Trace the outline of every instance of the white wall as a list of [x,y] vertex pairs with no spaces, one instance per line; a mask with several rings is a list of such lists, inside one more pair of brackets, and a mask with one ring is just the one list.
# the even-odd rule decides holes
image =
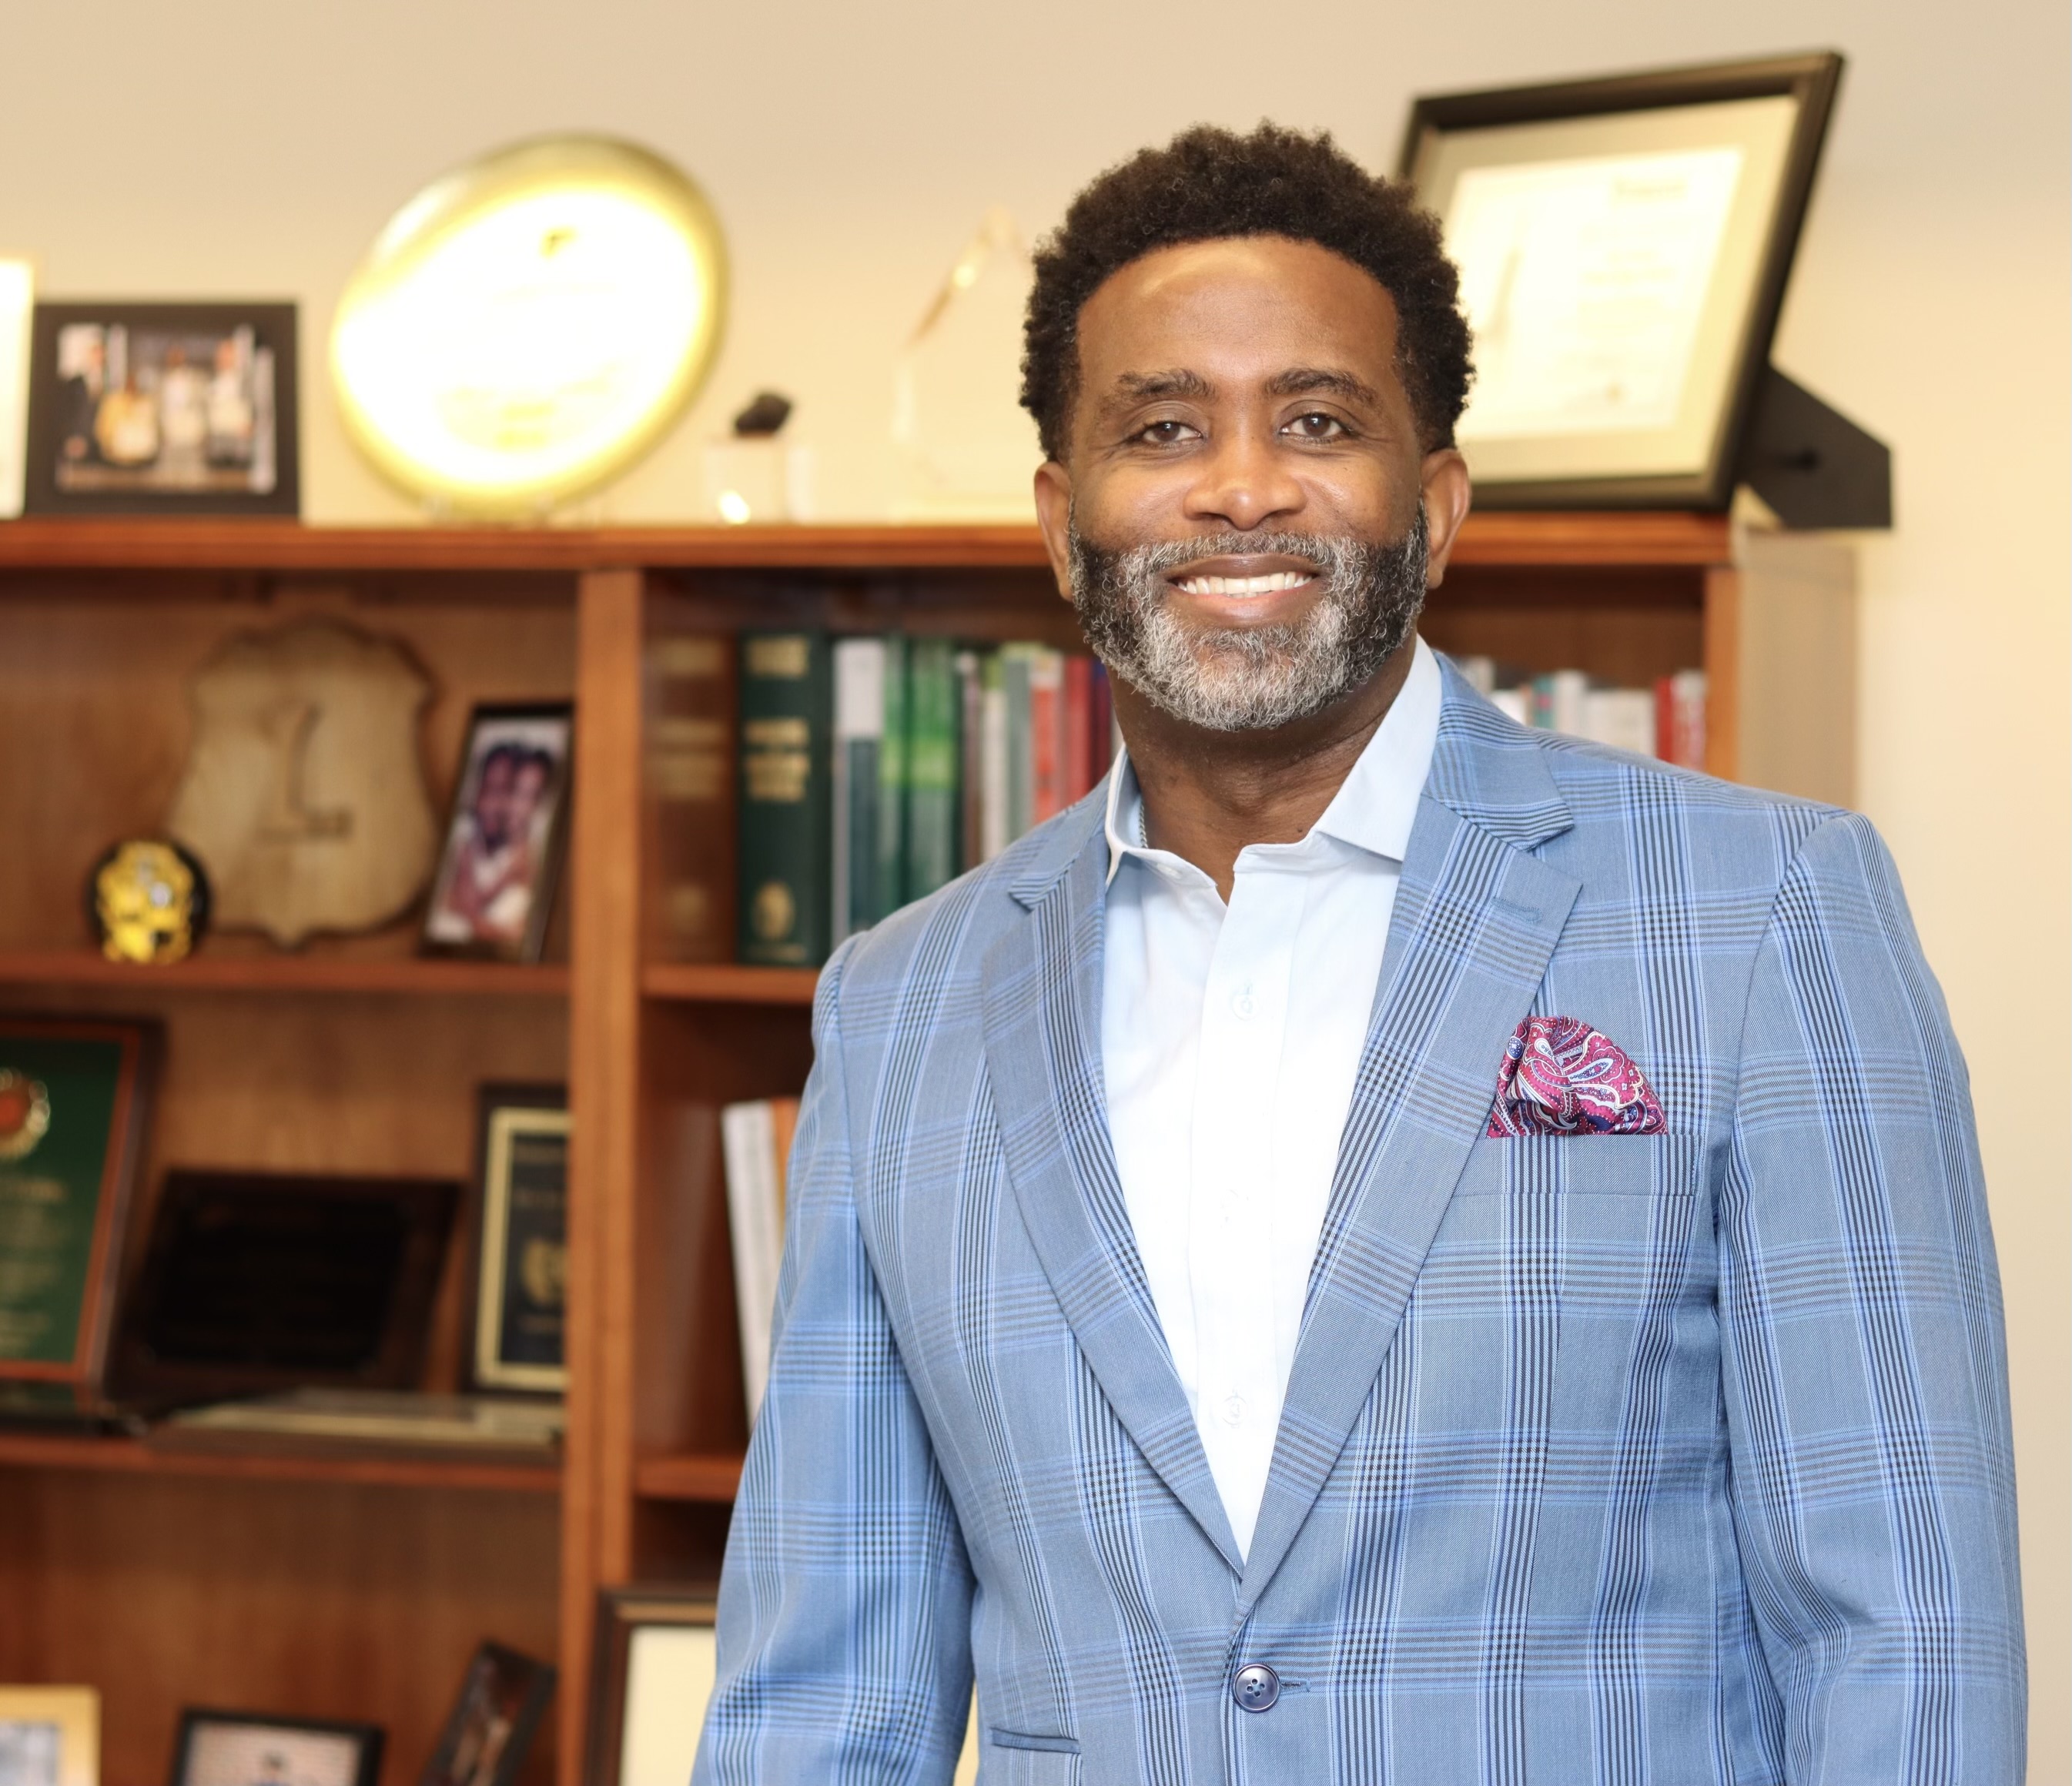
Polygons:
[[2010,1314],[2034,1681],[2034,1780],[2071,1780],[2067,1575],[2068,931],[2068,21],[2062,0],[1743,0],[1700,8],[1646,0],[1455,0],[1449,6],[1056,0],[1049,7],[781,0],[722,7],[623,0],[370,0],[323,8],[267,0],[108,1],[92,9],[14,2],[5,10],[7,79],[0,118],[0,248],[38,253],[52,295],[292,295],[304,306],[306,512],[317,520],[374,519],[403,512],[343,443],[319,368],[331,305],[362,248],[393,207],[432,174],[500,142],[556,127],[607,128],[649,142],[689,169],[716,198],[735,252],[734,326],[706,399],[681,432],[598,506],[606,519],[688,516],[698,499],[698,442],[756,388],[773,384],[800,400],[797,433],[820,447],[824,511],[882,513],[891,356],[984,209],[997,199],[1041,229],[1093,170],[1194,119],[1326,125],[1371,166],[1390,164],[1412,92],[1832,45],[1852,64],[1777,348],[1779,363],[1895,445],[1900,526],[1864,543],[1860,799],[1895,847],[1973,1070]]

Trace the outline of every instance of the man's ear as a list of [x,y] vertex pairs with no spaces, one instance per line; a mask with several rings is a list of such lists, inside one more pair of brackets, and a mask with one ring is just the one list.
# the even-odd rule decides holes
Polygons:
[[1425,454],[1420,470],[1428,534],[1428,588],[1436,588],[1442,583],[1449,557],[1471,504],[1471,480],[1466,461],[1456,448],[1446,447]]
[[1070,538],[1072,497],[1071,476],[1063,465],[1054,460],[1046,462],[1034,473],[1034,493],[1038,519],[1059,594],[1068,601],[1071,599]]

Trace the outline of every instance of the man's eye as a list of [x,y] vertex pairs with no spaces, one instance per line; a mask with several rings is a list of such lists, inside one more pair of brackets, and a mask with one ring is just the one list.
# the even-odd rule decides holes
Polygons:
[[1140,441],[1155,445],[1175,444],[1194,432],[1187,424],[1175,420],[1154,421],[1143,428],[1136,437]]
[[1302,438],[1318,440],[1334,438],[1345,432],[1342,423],[1337,417],[1324,413],[1312,413],[1298,417],[1289,425],[1290,430]]

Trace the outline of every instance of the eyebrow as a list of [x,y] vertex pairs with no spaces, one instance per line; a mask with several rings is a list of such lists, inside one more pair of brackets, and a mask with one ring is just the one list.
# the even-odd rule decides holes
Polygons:
[[1211,383],[1198,374],[1182,368],[1150,373],[1123,372],[1116,381],[1116,394],[1124,401],[1137,401],[1175,397],[1206,400],[1215,394]]
[[1276,375],[1264,387],[1268,395],[1281,396],[1324,393],[1334,395],[1350,401],[1374,405],[1380,401],[1378,392],[1359,379],[1347,372],[1318,367],[1297,367]]

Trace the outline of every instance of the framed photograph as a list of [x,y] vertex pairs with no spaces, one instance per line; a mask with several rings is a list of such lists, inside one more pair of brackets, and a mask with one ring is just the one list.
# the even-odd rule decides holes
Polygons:
[[9,1413],[33,1413],[39,1398],[56,1404],[92,1399],[100,1386],[109,1345],[128,1214],[142,1156],[146,1119],[162,1038],[158,1024],[140,1020],[0,1016],[0,1250],[10,1268],[0,1273],[0,1388],[21,1391],[4,1398]]
[[1548,85],[1421,97],[1414,103],[1398,170],[1442,222],[1474,337],[1475,382],[1457,433],[1482,507],[1726,507],[1758,389],[1843,66],[1839,55],[1821,54]]
[[33,514],[294,515],[299,512],[295,306],[271,302],[155,303],[104,302],[38,303],[34,312],[31,356],[25,509]]
[[171,1786],[376,1786],[384,1735],[380,1726],[368,1724],[191,1708],[183,1712],[177,1736]]
[[20,515],[24,501],[28,396],[34,287],[34,265],[27,259],[0,257],[0,520]]
[[558,878],[572,765],[573,707],[561,704],[477,706],[471,716],[450,822],[421,938],[425,951],[531,962],[540,959]]
[[591,1786],[679,1786],[689,1777],[716,1674],[715,1605],[711,1588],[654,1587],[603,1589],[600,1593],[595,1629],[589,1722],[589,1763],[584,1776]]
[[474,1296],[469,1370],[470,1387],[479,1390],[558,1395],[566,1391],[569,1374],[563,1351],[566,1278],[567,1177],[570,1120],[564,1086],[489,1085],[479,1092],[476,1206],[471,1279]]
[[552,1698],[557,1677],[556,1668],[491,1642],[483,1642],[471,1661],[460,1693],[434,1756],[421,1776],[421,1786],[514,1786],[539,1723]]
[[111,1384],[119,1397],[174,1406],[314,1387],[410,1390],[421,1386],[430,1314],[461,1186],[450,1180],[183,1170],[167,1173],[154,1215],[146,1252],[124,1311]]
[[0,1782],[7,1786],[98,1786],[99,1695],[93,1688],[76,1686],[0,1686]]

